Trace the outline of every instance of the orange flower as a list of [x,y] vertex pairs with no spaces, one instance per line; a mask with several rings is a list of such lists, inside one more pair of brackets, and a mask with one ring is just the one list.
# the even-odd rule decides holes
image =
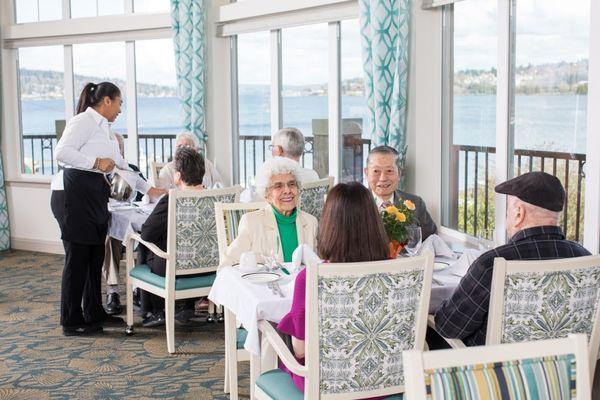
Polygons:
[[405,200],[403,204],[407,207],[407,209],[411,210],[411,211],[415,210],[416,206],[415,205],[412,201],[408,200]]
[[405,222],[407,218],[405,214],[401,212],[397,212],[399,213],[396,213],[396,219],[400,222]]
[[385,208],[385,210],[388,214],[392,214],[393,215],[399,212],[399,211],[396,207],[392,205]]

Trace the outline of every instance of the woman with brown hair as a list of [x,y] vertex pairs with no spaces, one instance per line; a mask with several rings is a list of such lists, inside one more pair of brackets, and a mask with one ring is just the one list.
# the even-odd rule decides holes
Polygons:
[[[337,185],[328,193],[321,217],[317,239],[318,243],[317,250],[320,257],[328,262],[337,263],[345,263],[375,261],[388,259],[388,242],[382,222],[370,191],[358,182],[348,183],[342,183]],[[305,308],[306,270],[302,270],[298,275],[295,281],[293,301],[291,310],[281,321],[278,326],[278,330],[291,336],[293,351],[299,362],[304,363],[305,347]],[[304,378],[294,374],[282,366],[291,376],[294,383],[300,390],[304,392]]]

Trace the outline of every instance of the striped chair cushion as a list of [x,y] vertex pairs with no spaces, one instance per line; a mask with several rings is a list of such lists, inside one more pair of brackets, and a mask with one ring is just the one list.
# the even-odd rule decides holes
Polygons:
[[560,400],[575,399],[576,395],[576,374],[575,357],[571,355],[563,355],[504,362],[445,368],[425,371],[425,382],[428,399],[460,400],[481,399],[499,400],[516,399],[522,400],[531,399],[547,399]]

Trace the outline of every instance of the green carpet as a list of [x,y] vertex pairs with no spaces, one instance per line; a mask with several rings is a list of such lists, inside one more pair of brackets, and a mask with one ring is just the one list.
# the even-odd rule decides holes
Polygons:
[[[168,355],[164,327],[147,329],[140,326],[141,317],[135,316],[136,334],[129,337],[125,336],[122,328],[106,328],[103,334],[90,337],[64,337],[59,325],[60,291],[61,274],[64,260],[64,256],[18,251],[0,252],[0,399],[229,399],[223,391],[224,357],[223,324],[198,323],[193,326],[176,326],[176,344],[178,354]],[[248,362],[240,365],[240,398],[249,398]]]

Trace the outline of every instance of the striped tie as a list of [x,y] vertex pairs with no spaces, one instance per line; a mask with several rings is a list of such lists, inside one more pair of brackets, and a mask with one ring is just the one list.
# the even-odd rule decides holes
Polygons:
[[393,204],[389,201],[385,201],[381,204],[380,208],[380,212],[382,212],[388,207],[392,206]]

